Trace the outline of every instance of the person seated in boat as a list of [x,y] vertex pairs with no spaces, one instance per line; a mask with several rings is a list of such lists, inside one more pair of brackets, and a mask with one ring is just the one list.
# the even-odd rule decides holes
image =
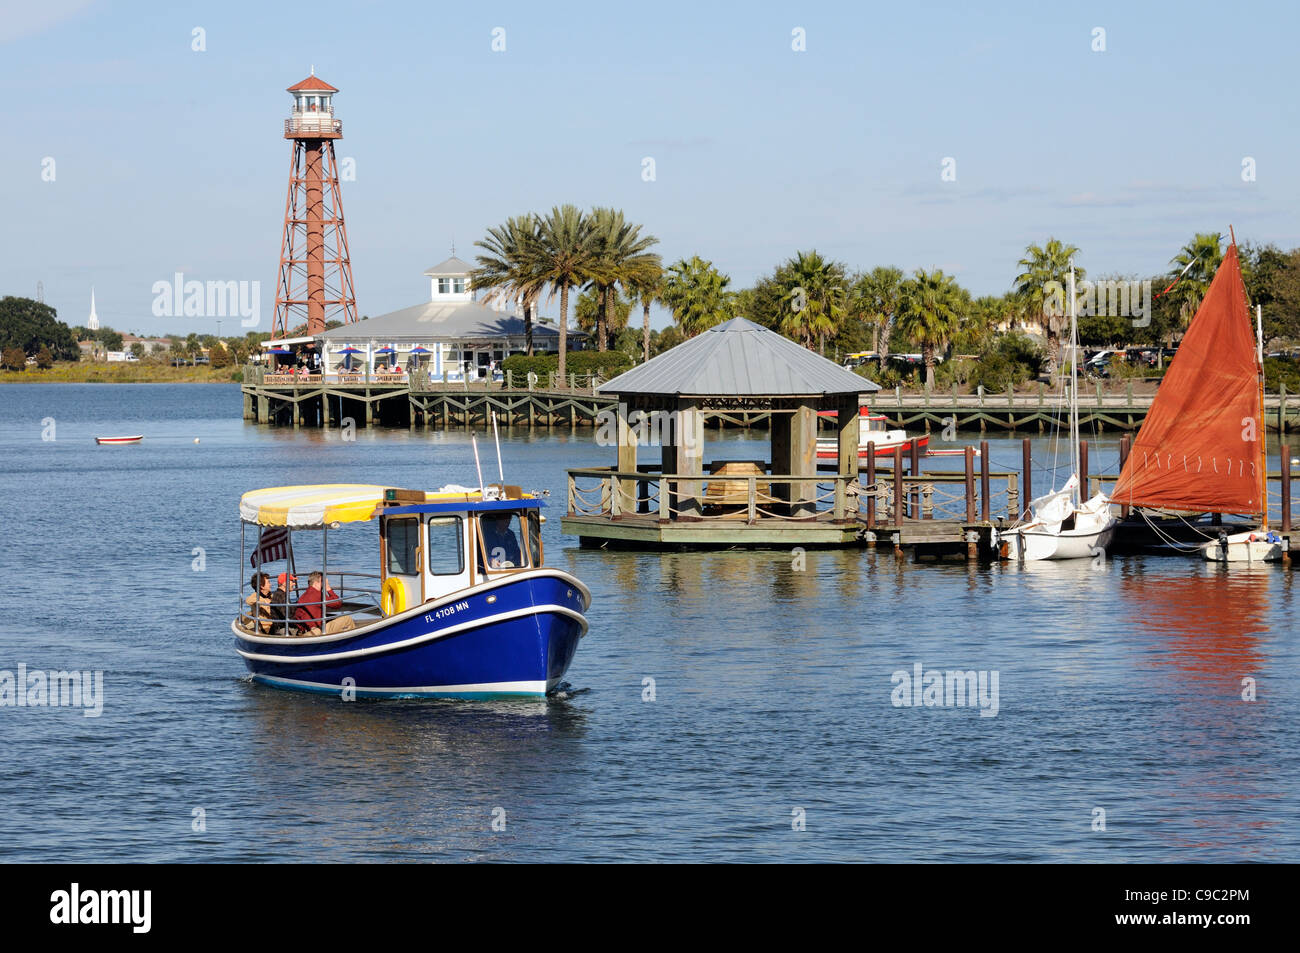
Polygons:
[[337,593],[324,581],[322,573],[313,571],[309,576],[309,587],[301,593],[296,605],[294,615],[300,635],[330,635],[355,629],[355,623],[351,616],[344,615],[325,621],[324,616],[324,609],[338,610],[343,606]]
[[292,595],[292,587],[296,582],[297,577],[287,573],[280,573],[277,578],[277,587],[270,597],[270,604],[273,627],[277,635],[287,636],[292,634],[292,628],[289,623],[293,616],[294,602]]
[[513,568],[522,565],[522,554],[518,539],[511,527],[512,514],[508,512],[488,512],[480,518],[484,548],[487,555],[488,568]]
[[[263,634],[269,634],[272,629],[272,592],[270,575],[256,571],[249,580],[252,591],[244,601],[251,609],[255,606],[256,626]],[[254,615],[245,615],[241,617],[241,623],[250,631],[254,631]]]

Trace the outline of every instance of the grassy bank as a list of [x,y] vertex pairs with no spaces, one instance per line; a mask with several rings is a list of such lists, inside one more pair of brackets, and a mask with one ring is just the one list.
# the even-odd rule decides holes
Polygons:
[[237,382],[243,378],[239,367],[214,368],[207,366],[174,366],[131,363],[82,363],[57,364],[49,369],[30,367],[23,371],[0,370],[0,383],[176,383],[180,382],[223,383]]

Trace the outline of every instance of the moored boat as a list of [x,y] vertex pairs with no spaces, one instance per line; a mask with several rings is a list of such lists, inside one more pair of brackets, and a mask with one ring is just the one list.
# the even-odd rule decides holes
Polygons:
[[1262,321],[1258,307],[1253,328],[1235,238],[1230,243],[1154,399],[1112,492],[1113,501],[1134,508],[1145,520],[1149,509],[1248,515],[1257,527],[1238,532],[1211,529],[1190,545],[1170,544],[1175,549],[1199,553],[1205,560],[1224,563],[1277,561],[1282,558],[1287,542],[1268,528],[1263,389]]
[[[359,484],[276,487],[246,493],[240,501],[241,526],[258,528],[250,564],[257,570],[249,583],[261,587],[270,565],[284,563],[280,591],[241,597],[241,613],[231,624],[238,651],[255,681],[283,688],[330,693],[353,691],[356,697],[453,698],[544,697],[560,684],[587,629],[588,589],[572,575],[544,564],[539,499],[502,485],[478,489],[450,486],[434,493]],[[327,553],[340,549],[332,538],[343,525],[378,521],[378,571],[326,566]],[[294,535],[318,531],[320,568],[298,588],[298,572],[307,548]]]
[[143,440],[143,435],[132,435],[128,436],[116,436],[96,437],[95,439],[97,444],[106,445],[127,444],[139,442]]
[[[1077,364],[1071,360],[1069,384],[1069,448],[1072,473],[1063,487],[1030,502],[1028,520],[1005,531],[994,531],[991,538],[999,557],[1023,561],[1060,560],[1079,559],[1104,555],[1114,533],[1116,519],[1110,510],[1110,499],[1102,492],[1084,501],[1081,492],[1081,480],[1087,482],[1087,474],[1081,474],[1077,393]],[[1077,353],[1078,343],[1074,274],[1072,265],[1069,276],[1071,342]]]
[[[926,434],[913,438],[900,428],[890,428],[886,415],[872,414],[867,406],[859,409],[859,458],[869,456],[869,444],[874,445],[875,456],[891,456],[898,447],[905,453],[910,453],[914,444],[919,450],[927,447],[930,437]],[[817,444],[817,458],[822,459],[835,459],[838,453],[836,439],[818,439]],[[835,417],[835,411],[819,411],[818,417]]]

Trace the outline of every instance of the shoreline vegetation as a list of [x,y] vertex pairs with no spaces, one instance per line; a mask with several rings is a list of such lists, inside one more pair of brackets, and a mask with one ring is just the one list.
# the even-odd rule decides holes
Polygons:
[[[1217,232],[1198,233],[1171,258],[1167,272],[1092,276],[1074,265],[1080,249],[1055,237],[1025,246],[1005,294],[976,296],[941,270],[918,268],[910,276],[896,266],[857,267],[802,249],[745,288],[732,288],[731,277],[697,254],[668,263],[654,250],[659,240],[614,208],[564,205],[512,217],[478,241],[469,282],[485,303],[499,299],[522,309],[526,346],[502,363],[518,380],[529,372],[611,377],[731,318],[743,316],[847,367],[889,392],[898,387],[912,393],[1037,391],[1040,379],[1055,382],[1074,357],[1065,343],[1071,314],[1076,312],[1080,345],[1102,356],[1087,376],[1109,378],[1105,389],[1153,386],[1208,290],[1229,237]],[[71,327],[58,320],[55,309],[34,299],[0,296],[0,384],[18,381],[90,383],[243,382],[243,366],[272,335],[259,331],[228,339],[196,332],[151,340],[105,327]],[[1240,246],[1243,278],[1251,306],[1261,305],[1267,385],[1300,391],[1300,251],[1246,242]],[[532,330],[542,306],[559,300],[558,354],[534,354]],[[668,309],[673,323],[659,331],[650,328],[650,308],[656,302]],[[568,353],[569,308],[586,345]],[[307,334],[302,324],[286,330],[289,339]]]
[[0,384],[15,383],[241,383],[243,376],[241,367],[182,366],[138,364],[133,362],[113,363],[70,362],[56,364],[49,368],[29,367],[22,371],[0,370]]

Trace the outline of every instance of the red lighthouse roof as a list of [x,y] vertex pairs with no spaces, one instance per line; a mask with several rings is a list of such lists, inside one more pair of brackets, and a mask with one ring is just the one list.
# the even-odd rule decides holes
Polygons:
[[311,76],[287,88],[288,92],[307,91],[320,91],[333,93],[339,90],[312,74]]

